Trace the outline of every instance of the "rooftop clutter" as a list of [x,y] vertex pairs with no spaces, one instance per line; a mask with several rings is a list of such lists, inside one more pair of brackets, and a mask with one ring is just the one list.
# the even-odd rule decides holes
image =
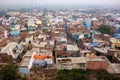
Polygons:
[[[6,54],[11,57],[18,66],[19,68],[20,73],[29,75],[32,74],[30,70],[33,67],[37,67],[42,68],[50,70],[48,69],[85,69],[96,70],[103,69],[108,70],[109,73],[112,68],[113,73],[120,73],[118,67],[115,66],[119,65],[120,59],[120,42],[118,38],[113,35],[109,34],[104,34],[96,30],[101,26],[104,24],[105,25],[113,25],[115,29],[110,31],[117,31],[117,34],[119,34],[119,18],[115,18],[113,22],[102,14],[96,15],[86,13],[67,11],[56,11],[55,13],[51,12],[47,12],[46,14],[34,12],[33,11],[34,15],[28,12],[24,13],[20,13],[19,15],[14,17],[10,17],[9,19],[1,19],[2,23],[2,25],[0,25],[0,50],[1,50],[0,54]],[[111,26],[108,27],[112,28]]]

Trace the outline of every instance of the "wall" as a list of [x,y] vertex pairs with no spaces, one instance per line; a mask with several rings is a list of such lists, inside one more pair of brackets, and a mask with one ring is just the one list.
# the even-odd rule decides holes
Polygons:
[[5,39],[0,42],[0,47],[5,47],[7,44],[7,40]]
[[30,69],[32,67],[33,63],[33,58],[32,56],[29,62],[28,69]]
[[73,63],[75,64],[69,63],[63,63],[65,64],[61,63],[58,63],[57,66],[58,69],[86,69],[86,63]]
[[108,62],[106,61],[88,61],[87,66],[88,69],[93,70],[105,69],[106,70],[108,66]]
[[102,37],[102,34],[94,34],[94,38],[99,39],[103,38]]
[[20,73],[28,75],[29,73],[29,71],[27,67],[19,67],[19,71]]
[[72,65],[73,66],[74,65],[69,63],[65,63],[63,64],[57,64],[57,68],[60,69],[73,69]]

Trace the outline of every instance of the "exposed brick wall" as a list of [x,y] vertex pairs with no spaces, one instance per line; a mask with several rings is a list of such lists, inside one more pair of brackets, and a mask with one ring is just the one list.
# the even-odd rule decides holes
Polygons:
[[108,66],[108,62],[106,61],[88,61],[87,66],[88,69],[92,70],[96,70],[105,69],[106,70]]

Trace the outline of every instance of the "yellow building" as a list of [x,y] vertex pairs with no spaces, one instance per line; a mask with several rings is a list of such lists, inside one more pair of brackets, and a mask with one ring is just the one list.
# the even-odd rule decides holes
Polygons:
[[110,38],[110,40],[112,44],[112,48],[119,47],[120,47],[120,40],[119,40],[115,38]]

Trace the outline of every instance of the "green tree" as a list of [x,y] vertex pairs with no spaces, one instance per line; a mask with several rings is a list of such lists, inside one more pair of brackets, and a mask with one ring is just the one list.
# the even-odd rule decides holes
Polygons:
[[73,69],[71,70],[61,70],[59,71],[57,76],[56,79],[57,80],[89,80],[87,79],[90,73],[89,71],[80,69]]
[[17,72],[19,71],[17,70],[16,66],[9,64],[11,65],[7,65],[1,69],[0,74],[1,79],[4,80],[17,80],[18,74]]
[[98,79],[101,80],[120,80],[120,77],[119,79],[116,75],[112,74],[109,74],[107,71],[103,70],[99,70],[99,72],[98,70],[96,74]]
[[96,30],[102,33],[103,34],[111,34],[111,28],[107,25],[102,25]]

